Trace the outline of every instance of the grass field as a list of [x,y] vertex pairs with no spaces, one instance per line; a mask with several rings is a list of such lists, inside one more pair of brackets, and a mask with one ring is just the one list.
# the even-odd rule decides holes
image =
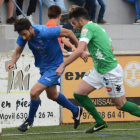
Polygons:
[[69,140],[126,140],[128,139],[133,140],[140,139],[140,122],[127,122],[123,123],[108,123],[108,127],[106,130],[97,132],[93,134],[86,134],[85,131],[86,130],[90,128],[94,125],[94,123],[90,124],[82,124],[78,127],[79,128],[75,130],[74,131],[72,123],[71,125],[51,126],[43,127],[33,127],[26,132],[24,133],[19,132],[16,128],[8,128],[2,129],[3,131],[1,137],[0,135],[0,140],[66,140],[64,139]]

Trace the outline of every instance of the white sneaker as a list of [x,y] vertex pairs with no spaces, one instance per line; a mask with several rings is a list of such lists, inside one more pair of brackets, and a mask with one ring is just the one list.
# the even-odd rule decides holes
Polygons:
[[30,24],[35,24],[33,20],[33,16],[31,15],[26,17],[28,18],[28,20],[32,23]]
[[25,17],[21,14],[22,15],[18,15],[17,18],[17,20],[19,20]]

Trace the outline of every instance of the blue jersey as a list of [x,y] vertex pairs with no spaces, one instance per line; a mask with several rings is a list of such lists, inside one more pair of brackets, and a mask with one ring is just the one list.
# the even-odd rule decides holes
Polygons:
[[[40,25],[32,25],[34,29],[35,33],[35,37],[31,39],[32,40],[28,42],[29,47],[33,54],[35,59],[35,66],[40,68],[41,71],[43,71],[52,67],[59,67],[59,66],[63,61],[63,54],[58,41],[58,38],[60,35],[61,30],[60,27],[48,27]],[[25,40],[19,35],[17,41],[17,43],[20,47],[24,47],[25,46],[27,41]]]

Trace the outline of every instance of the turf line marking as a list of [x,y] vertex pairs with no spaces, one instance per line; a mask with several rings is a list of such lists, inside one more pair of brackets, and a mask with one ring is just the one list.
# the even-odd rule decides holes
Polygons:
[[110,136],[117,137],[121,137],[134,138],[140,138],[140,136],[129,136],[119,135],[107,134],[100,134],[97,133],[93,135],[97,135]]
[[[28,135],[32,135],[47,134],[61,134],[66,133],[81,134],[86,134],[85,131],[62,131],[58,132],[47,132],[33,133],[26,133],[12,134],[3,134],[0,136],[17,136]],[[93,134],[88,134],[91,135],[98,135],[107,136],[120,137],[135,138],[140,138],[140,136],[128,136],[120,135],[106,134],[95,133]],[[129,131],[127,130],[131,131],[136,130],[140,130],[140,128],[135,128],[133,129],[108,129],[104,130],[104,132],[111,131]]]

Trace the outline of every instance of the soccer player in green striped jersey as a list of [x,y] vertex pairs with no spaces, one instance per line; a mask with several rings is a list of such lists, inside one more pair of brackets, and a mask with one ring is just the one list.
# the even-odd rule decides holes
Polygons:
[[89,17],[87,12],[83,7],[79,7],[75,9],[69,14],[69,16],[74,29],[81,31],[81,36],[79,42],[78,47],[75,52],[72,53],[59,67],[56,71],[57,75],[61,75],[65,67],[77,59],[83,52],[86,46],[87,46],[94,63],[94,67],[84,76],[76,90],[74,94],[75,99],[78,100],[81,105],[92,115],[95,120],[97,124],[90,129],[85,132],[87,133],[91,133],[107,128],[107,124],[102,118],[96,109],[94,104],[88,96],[91,92],[97,89],[102,89],[100,88],[105,87],[107,93],[113,101],[117,109],[128,112],[133,115],[140,117],[140,110],[139,106],[126,100],[124,87],[123,84],[123,70],[113,54],[111,45],[110,40],[105,30],[97,24],[93,23],[94,22],[89,21]]

